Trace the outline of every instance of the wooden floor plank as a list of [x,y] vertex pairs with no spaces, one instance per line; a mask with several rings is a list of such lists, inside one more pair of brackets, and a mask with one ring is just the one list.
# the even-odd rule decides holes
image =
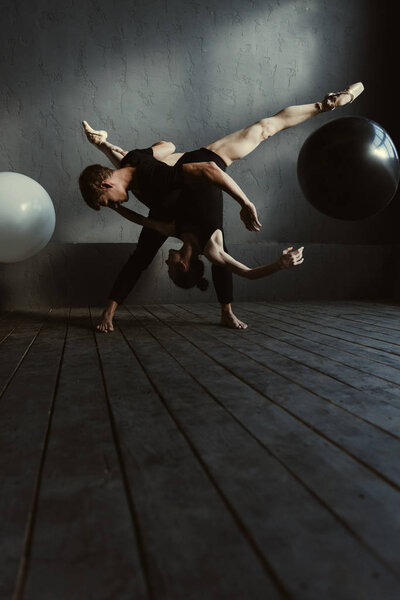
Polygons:
[[[339,331],[342,337],[373,348],[380,349],[400,357],[400,345],[398,342],[398,335],[390,335],[382,333],[371,332],[370,327],[359,324],[352,324],[338,316],[334,317],[319,313],[310,309],[296,308],[296,314],[300,314],[304,320],[320,325],[324,325],[329,332],[332,329],[337,332]],[[275,308],[281,311],[292,312],[294,307],[282,304]],[[268,306],[268,303],[262,303]]]
[[31,309],[33,310],[21,311],[8,311],[2,315],[2,317],[0,320],[0,343],[7,334],[8,334],[11,329],[16,330],[20,324],[25,326],[34,319],[40,319],[40,317],[43,317],[43,321],[49,313],[51,309]]
[[[399,488],[400,484],[400,470],[397,466],[394,457],[400,453],[399,441],[376,427],[306,390],[271,369],[265,364],[261,364],[252,358],[243,354],[240,350],[243,332],[232,332],[221,327],[199,324],[192,333],[194,341],[198,347],[202,348],[212,357],[234,373],[243,378],[256,389],[312,428],[368,466]],[[190,305],[190,311],[201,311],[201,305]],[[380,447],[380,453],[375,452],[376,447]],[[263,354],[256,353],[263,361]]]
[[13,314],[13,311],[4,311],[0,313],[0,344],[3,340],[8,334],[15,326],[10,324],[16,321]]
[[255,312],[253,304],[247,303],[241,303],[239,306],[240,315],[251,322],[250,331],[254,328],[272,337],[284,340],[300,348],[303,348],[318,355],[324,356],[342,364],[348,365],[361,372],[374,375],[374,377],[400,385],[400,370],[385,364],[376,362],[362,355],[351,352],[351,346],[336,346],[329,343],[329,339],[325,336],[311,332],[311,335],[307,335],[307,331],[299,327],[285,323],[275,318],[271,318],[265,311]]
[[[170,413],[168,405],[171,395],[184,410],[185,404],[199,404],[204,396],[203,390],[191,381],[166,354],[157,342],[131,318],[125,319],[121,308],[118,323],[131,346],[132,358],[125,357],[127,383],[125,407],[118,410],[118,425],[127,458],[126,463],[132,487],[136,492],[138,515],[142,525],[144,546],[149,557],[150,574],[155,587],[155,596],[161,599],[190,598],[194,600],[223,598],[240,600],[247,595],[252,598],[278,598],[280,586],[274,575],[263,562],[230,511],[179,425]],[[134,403],[128,403],[132,393],[135,389]],[[111,370],[106,379],[111,380],[113,374]],[[130,432],[123,420],[129,423]]]
[[[330,394],[344,397],[348,391],[348,386],[370,394],[379,393],[379,401],[385,401],[399,407],[400,403],[400,391],[399,386],[353,368],[347,365],[315,353],[287,342],[276,337],[268,336],[267,332],[250,330],[247,338],[280,355],[290,358],[306,367],[301,373],[303,384],[307,386],[307,380],[311,390],[318,390],[324,397],[325,383],[328,387]],[[324,375],[330,377],[329,381]]]
[[14,317],[16,311],[12,310],[3,310],[1,311],[0,312],[0,326],[2,325],[4,321],[8,320]]
[[[364,574],[365,561],[371,560],[371,569],[379,569],[379,563],[370,558],[349,533],[295,479],[291,477],[278,461],[268,453],[237,423],[230,418],[204,391],[198,395],[194,381],[184,377],[185,370],[179,369],[175,357],[188,357],[194,348],[177,334],[173,336],[170,329],[165,325],[149,318],[138,308],[129,308],[151,334],[145,341],[151,348],[151,358],[147,356],[151,372],[169,405],[229,501],[252,534],[269,561],[273,561],[274,568],[290,586],[289,591],[297,598],[311,598],[330,597],[326,592],[326,580],[332,581],[339,571],[331,571],[332,560],[340,552],[347,557],[342,565],[354,561],[351,568],[356,574],[348,587],[342,585],[342,598],[363,597],[368,587]],[[399,583],[388,574],[388,594],[398,590]],[[187,398],[177,398],[173,382],[185,387]],[[309,530],[309,518],[312,514],[320,524],[319,532]],[[274,523],[282,519],[284,514],[285,526],[283,533],[274,531]],[[292,548],[283,547],[279,540],[282,535],[291,539]],[[161,355],[168,368],[168,378],[165,377],[165,368],[158,373]],[[166,360],[165,349],[169,350],[171,360]],[[137,341],[138,347],[144,346],[143,338]],[[157,348],[156,339],[162,344],[164,350]],[[297,540],[302,540],[301,546],[296,546]],[[294,554],[296,561],[288,562]],[[376,589],[381,589],[380,582]]]
[[[311,308],[323,306],[327,311],[335,311],[339,310],[345,312],[351,311],[369,315],[374,318],[378,317],[384,319],[386,318],[390,320],[398,319],[400,311],[400,304],[395,305],[382,302],[374,302],[366,300],[362,301],[351,300],[345,301],[341,300],[329,301],[320,301],[316,300],[312,301],[306,300],[308,301],[295,301],[300,306],[306,306]],[[276,304],[291,304],[293,303],[280,301]]]
[[396,304],[392,304],[384,302],[377,303],[367,302],[369,303],[363,302],[355,302],[356,306],[362,306],[366,304],[372,308],[373,308],[374,314],[377,313],[391,317],[397,317],[399,313],[400,309],[400,303]]
[[[400,305],[396,311],[393,311],[391,314],[382,312],[376,305],[370,303],[356,304],[358,303],[328,302],[330,303],[316,301],[312,303],[301,301],[295,303],[298,308],[305,308],[312,311],[316,310],[329,315],[339,315],[346,320],[377,326],[384,332],[387,328],[389,331],[400,331]],[[286,306],[291,306],[287,303],[281,303]]]
[[86,597],[100,599],[144,599],[148,597],[137,552],[137,547],[106,407],[103,383],[91,323],[87,309],[74,309],[72,313],[56,397],[54,412],[39,496],[24,600],[53,600],[57,598],[75,599]]
[[[2,425],[0,432],[0,470],[2,477],[0,500],[1,527],[0,544],[0,598],[11,598],[16,583],[19,566],[25,567],[23,557],[25,540],[30,534],[29,516],[35,500],[35,488],[39,474],[44,443],[64,344],[66,322],[68,311],[60,308],[52,312],[12,381],[2,396],[0,402],[0,417]],[[41,323],[39,318],[32,331],[32,322],[28,323],[20,340],[23,350],[27,339],[31,339],[34,329]]]
[[[314,339],[316,338],[311,336],[323,336],[326,343],[338,348],[349,349],[355,354],[364,356],[372,360],[400,369],[400,357],[396,355],[358,342],[358,337],[327,326],[321,325],[313,321],[306,319],[298,313],[294,316],[293,312],[283,310],[274,305],[269,304],[267,314],[275,319],[283,323],[293,325],[303,330],[307,337]],[[259,314],[264,314],[265,304],[261,303],[254,303],[250,310]]]
[[205,304],[119,308],[114,333],[105,335],[93,330],[101,310],[74,309],[69,329],[66,309],[0,312],[0,468],[3,476],[0,497],[0,597],[16,600],[81,600],[85,598],[129,600],[230,600],[257,599],[336,600],[397,599],[400,595],[400,513],[399,418],[400,376],[399,305],[365,302],[300,302],[245,303],[236,305],[238,316],[251,324],[247,332],[220,328],[216,306]]
[[45,321],[48,318],[49,312],[35,311],[29,318],[21,322],[18,318],[10,323],[12,331],[8,331],[9,334],[0,346],[0,397],[4,392],[24,359]]
[[[400,305],[391,307],[385,304],[366,301],[343,301],[337,300],[330,302],[323,302],[318,300],[308,301],[300,300],[295,303],[300,307],[304,306],[308,308],[321,310],[322,309],[327,312],[335,314],[339,311],[343,316],[355,314],[358,318],[364,316],[372,321],[383,324],[386,323],[389,325],[389,329],[398,329],[400,310]],[[290,302],[278,302],[281,304],[290,305]]]
[[[400,425],[400,413],[399,408],[373,394],[349,386],[334,378],[301,363],[301,351],[295,349],[291,350],[290,346],[282,348],[283,344],[274,340],[269,345],[264,335],[250,330],[242,336],[231,338],[235,349],[287,379],[288,381],[296,384],[338,407],[342,408],[391,434],[399,439]],[[200,303],[194,309],[198,314],[213,318],[213,308]],[[335,371],[339,376],[339,370],[336,366]],[[397,400],[396,396],[392,393],[393,399]],[[292,360],[294,354],[297,360]],[[313,361],[316,366],[318,361]]]
[[163,343],[182,365],[241,423],[257,438],[330,508],[372,548],[380,552],[396,573],[400,573],[400,536],[395,543],[396,534],[392,533],[400,528],[400,516],[396,513],[400,500],[400,494],[373,473],[283,410],[227,371],[195,347],[179,347],[177,335],[184,337],[191,345],[193,325],[187,317],[170,304],[164,307],[148,308],[170,328],[175,335],[165,333]]
[[[280,311],[291,312],[308,321],[328,326],[338,331],[342,334],[347,334],[346,339],[352,337],[358,343],[382,350],[385,352],[392,353],[398,356],[399,350],[398,335],[394,332],[389,332],[377,327],[376,333],[372,331],[373,327],[363,323],[357,323],[346,319],[344,313],[338,309],[330,311],[329,309],[325,310],[321,305],[312,305],[302,304],[296,305],[285,302],[271,304],[270,307]],[[262,302],[261,304],[266,306],[270,303]]]
[[4,343],[10,336],[14,331],[15,329],[15,324],[10,320],[8,319],[4,322],[3,327],[0,327],[0,344]]
[[383,365],[374,365],[373,373],[371,373],[371,363],[343,352],[334,351],[320,344],[308,341],[291,334],[285,333],[274,327],[274,321],[262,315],[258,316],[253,314],[252,326],[246,333],[247,338],[278,353],[291,358],[318,371],[359,390],[363,390],[368,393],[378,393],[381,401],[385,400],[400,408],[400,370],[391,369],[391,376],[398,380],[397,384],[387,380],[383,375],[388,369]]

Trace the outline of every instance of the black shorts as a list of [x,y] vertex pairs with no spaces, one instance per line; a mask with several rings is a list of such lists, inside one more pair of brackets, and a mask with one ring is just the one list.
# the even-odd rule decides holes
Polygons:
[[178,160],[177,164],[181,164],[201,162],[215,162],[224,172],[227,168],[225,161],[217,154],[211,150],[202,147],[202,148],[193,151],[187,152]]

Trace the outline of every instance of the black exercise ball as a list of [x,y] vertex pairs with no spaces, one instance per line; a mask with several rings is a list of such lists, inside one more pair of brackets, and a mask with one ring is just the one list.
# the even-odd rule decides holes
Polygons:
[[297,164],[297,174],[300,186],[305,196],[314,207],[326,215],[340,219],[349,220],[361,219],[373,215],[382,210],[390,203],[396,191],[400,175],[399,158],[393,142],[387,132],[377,123],[367,118],[350,116],[330,121],[312,133],[305,141],[300,151]]

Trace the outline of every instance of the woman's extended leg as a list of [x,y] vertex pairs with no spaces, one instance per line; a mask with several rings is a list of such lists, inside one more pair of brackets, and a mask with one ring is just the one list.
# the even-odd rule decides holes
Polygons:
[[122,159],[128,152],[112,144],[107,141],[108,132],[101,130],[93,130],[85,120],[82,123],[86,136],[90,143],[94,145],[102,152],[103,152],[112,163],[112,164],[118,168]]
[[225,161],[228,166],[234,161],[244,157],[255,149],[260,143],[278,132],[301,123],[318,114],[332,110],[338,106],[342,106],[353,101],[364,89],[362,83],[356,83],[348,87],[345,91],[327,95],[322,102],[318,102],[310,104],[287,107],[273,116],[262,119],[251,125],[243,129],[226,136],[205,147],[219,155]]

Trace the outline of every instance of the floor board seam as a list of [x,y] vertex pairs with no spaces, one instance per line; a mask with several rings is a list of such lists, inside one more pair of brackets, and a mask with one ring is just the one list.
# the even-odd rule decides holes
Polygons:
[[[211,391],[207,388],[183,365],[173,355],[158,338],[155,338],[164,349],[182,368],[197,384],[201,386],[204,390],[239,426],[280,464],[298,483],[346,529],[367,551],[396,577],[400,582],[400,576],[398,572],[378,554],[375,552],[374,548],[361,538],[341,516],[335,511],[315,492],[281,459],[255,434],[234,415]],[[165,322],[146,307],[143,307],[163,324],[172,330],[193,345],[200,351],[201,351],[190,339],[183,335],[174,327]],[[208,357],[212,360],[216,362],[214,358]],[[207,354],[203,350],[202,354]]]
[[23,600],[24,593],[29,567],[29,561],[33,538],[40,492],[46,458],[51,431],[51,427],[55,410],[57,395],[64,356],[69,328],[70,314],[70,309],[66,319],[63,345],[58,367],[56,380],[48,414],[47,424],[43,439],[42,450],[35,482],[34,484],[31,504],[29,510],[24,543],[23,550],[17,576],[15,588],[12,600]]
[[[219,361],[211,356],[191,341],[191,343],[201,351],[244,383],[262,395],[274,404],[278,406],[307,427],[335,446],[349,456],[361,464],[383,480],[397,491],[400,491],[400,486],[381,473],[373,467],[352,453],[324,434],[314,426],[308,423],[301,418],[300,417],[272,399],[260,390],[247,381],[242,378]],[[372,426],[379,430],[380,428],[364,420],[356,415],[351,415]],[[383,430],[383,433],[397,440],[397,438],[385,430]],[[335,405],[333,405],[337,408],[342,408]]]
[[[316,342],[300,335],[299,333],[291,331],[281,328],[277,325],[275,323],[285,323],[270,317],[266,317],[267,321],[271,320],[274,324],[266,324],[270,326],[294,337],[323,346],[328,349],[333,349],[336,348],[321,341]],[[395,385],[400,386],[400,382],[398,383],[385,377],[377,375],[366,370],[352,365],[349,365],[341,360],[339,360],[329,357],[325,357],[334,362],[347,366],[362,373],[365,373],[372,376]],[[263,318],[260,313],[253,312],[246,308],[241,307],[241,310],[249,314],[253,314]],[[347,350],[341,349],[339,351],[358,358],[361,356]],[[289,342],[286,340],[281,340],[295,347],[303,350],[302,346],[298,346],[293,342]],[[374,363],[379,362],[367,357],[363,357],[365,361]],[[307,352],[310,352],[318,356],[317,351],[307,349]],[[271,339],[281,339],[277,338],[271,337]],[[269,336],[266,332],[265,336]],[[381,365],[385,363],[377,363]],[[396,367],[392,367],[390,368],[396,369]]]
[[[319,393],[292,379],[287,375],[283,374],[274,368],[266,365],[255,358],[231,345],[210,333],[210,335],[236,352],[242,354],[265,369],[270,371],[283,378],[302,389],[325,401],[339,409],[340,409],[358,419],[379,430],[385,434],[390,436],[395,439],[400,441],[400,436],[398,436],[392,432],[385,429],[381,426],[340,405]],[[352,386],[348,386],[360,393],[364,392],[364,390],[360,390]],[[397,409],[399,407],[392,405],[389,401],[384,403]],[[275,352],[281,356],[286,357],[278,352]],[[200,326],[196,324],[192,326],[198,327]],[[340,381],[333,377],[331,378],[343,383]],[[321,372],[315,369],[313,369],[317,372]]]
[[3,395],[6,391],[17,372],[28,354],[30,350],[43,328],[46,323],[52,309],[50,309],[45,319],[32,339],[29,343],[11,374],[1,390],[0,391],[0,400]]
[[[382,352],[387,354],[391,354],[397,358],[398,355],[393,353],[387,352],[379,348],[358,343],[354,341],[341,337],[326,333],[322,333],[314,328],[306,327],[296,322],[296,326],[300,328],[310,332],[319,334],[329,338],[337,339],[343,342],[346,342],[358,346],[368,348],[375,352]],[[371,360],[380,364],[389,364],[379,361],[374,358],[368,358],[368,360]],[[249,312],[251,312],[254,314],[260,315],[260,313],[255,311],[251,311],[250,309],[245,309]],[[387,365],[399,370],[400,370],[400,366]],[[284,321],[279,320],[277,321],[291,325],[283,320]],[[323,324],[319,326],[323,329]],[[311,325],[314,323],[310,321]],[[317,322],[314,324],[318,326]],[[400,362],[400,356],[399,359]]]
[[[400,345],[393,342],[390,342],[369,336],[368,336],[361,332],[361,337],[365,338],[384,344],[392,344],[396,346],[399,346],[399,350],[396,352],[389,350],[384,349],[383,351],[396,356],[400,356]],[[352,335],[357,336],[357,333],[355,332],[348,331],[339,327],[336,327],[332,325],[326,325],[326,327]],[[300,312],[300,315],[304,317],[304,320],[313,323],[315,322],[311,319],[307,319],[308,313],[305,314]],[[363,344],[359,342],[353,342],[363,346],[375,348],[375,346],[370,346],[367,344]],[[287,309],[283,308],[278,308],[278,310],[282,310],[285,312],[291,312]],[[268,303],[265,303],[265,306],[269,307]],[[316,323],[318,325],[318,318]]]
[[96,332],[91,311],[89,306],[89,313],[92,324],[93,335],[97,354],[100,371],[103,385],[106,406],[115,449],[117,456],[120,469],[127,503],[133,527],[140,562],[146,584],[147,592],[149,600],[156,600],[154,588],[152,584],[149,566],[139,518],[131,491],[123,454],[119,440],[117,424],[114,415],[109,394],[102,361],[101,355],[96,336]]
[[[232,516],[236,524],[263,567],[270,577],[283,597],[289,600],[293,597],[288,591],[283,583],[273,568],[266,559],[261,549],[260,549],[233,506],[230,504],[229,500],[221,489],[218,483],[210,472],[206,464],[188,435],[164,399],[162,393],[157,386],[152,380],[146,369],[132,347],[130,346],[133,353],[147,376],[147,377],[171,418],[186,441],[191,451],[227,508]],[[162,344],[142,322],[139,318],[135,317],[131,312],[128,307],[125,307],[131,315],[135,321],[139,321],[141,325],[153,338],[163,348]],[[170,355],[175,360],[175,356]]]

